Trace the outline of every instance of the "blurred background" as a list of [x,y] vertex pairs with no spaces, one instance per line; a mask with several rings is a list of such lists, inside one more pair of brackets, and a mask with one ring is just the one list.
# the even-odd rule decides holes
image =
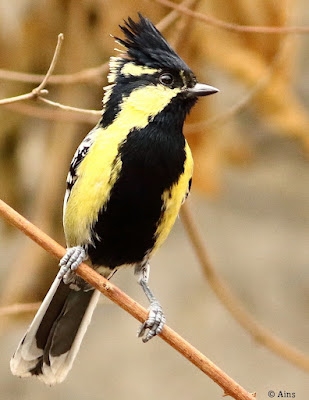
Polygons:
[[[115,46],[110,34],[119,35],[118,23],[140,11],[154,22],[195,72],[200,81],[217,87],[222,91],[215,96],[200,100],[188,119],[185,132],[194,154],[195,170],[190,206],[215,269],[225,280],[246,309],[262,325],[309,357],[309,162],[308,158],[309,146],[309,39],[308,35],[235,32],[214,27],[175,11],[155,1],[137,0],[0,0],[0,99],[27,93],[40,83],[49,66],[59,33],[63,31],[65,39],[54,73],[48,84],[48,99],[75,107],[100,110],[107,71],[106,64]],[[64,399],[221,399],[222,390],[161,340],[155,339],[146,345],[136,338],[137,322],[122,310],[103,299],[97,310],[71,373],[63,384],[50,388],[33,379],[22,380],[12,376],[9,369],[9,360],[35,311],[13,313],[4,307],[19,303],[34,303],[41,301],[57,271],[57,262],[14,228],[0,220],[0,397],[7,400]],[[238,324],[214,294],[179,219],[170,237],[152,261],[151,286],[163,305],[169,325],[181,334],[250,392],[257,392],[257,399],[267,399],[269,390],[295,393],[295,399],[307,399],[309,394],[308,363],[307,371],[281,358],[260,344]],[[66,176],[73,153],[82,139],[96,122],[98,117],[66,111],[35,101],[2,105],[0,111],[0,197],[64,246],[61,216]],[[307,0],[186,0],[181,3],[192,10],[235,24],[261,26],[309,26],[309,10]],[[115,275],[114,282],[135,299],[147,305],[130,269]]]

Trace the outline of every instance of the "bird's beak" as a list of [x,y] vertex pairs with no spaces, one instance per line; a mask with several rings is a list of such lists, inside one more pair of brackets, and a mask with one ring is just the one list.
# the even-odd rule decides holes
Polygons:
[[219,89],[209,85],[198,83],[196,83],[194,87],[186,89],[186,93],[191,97],[205,96],[213,94],[219,92]]

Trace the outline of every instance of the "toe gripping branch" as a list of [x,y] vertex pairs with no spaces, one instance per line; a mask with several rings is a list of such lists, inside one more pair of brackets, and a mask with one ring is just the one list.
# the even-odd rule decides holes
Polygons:
[[81,246],[75,246],[77,247],[67,248],[67,249],[66,253],[61,260],[59,264],[60,268],[59,272],[58,273],[58,278],[63,280],[64,283],[69,283],[72,276],[75,272],[77,268],[86,258],[86,254],[85,249]]
[[142,288],[150,303],[148,319],[142,324],[138,331],[138,337],[142,337],[142,341],[145,343],[155,336],[160,334],[166,321],[166,319],[160,304],[150,289],[148,285],[150,266],[147,262],[146,264],[136,266],[135,273],[138,277],[138,282]]
[[[149,314],[147,319],[141,326],[138,331],[138,337],[142,337],[143,343],[147,342],[155,336],[160,334],[166,321],[166,319],[160,304],[150,289],[148,285],[150,265],[147,263],[140,265],[140,264],[135,267],[135,273],[138,277],[138,282],[142,288],[150,303],[149,310]],[[67,248],[66,253],[59,263],[60,269],[58,274],[58,278],[63,280],[66,285],[72,283],[77,268],[87,257],[85,250],[82,246],[75,246],[77,247]]]

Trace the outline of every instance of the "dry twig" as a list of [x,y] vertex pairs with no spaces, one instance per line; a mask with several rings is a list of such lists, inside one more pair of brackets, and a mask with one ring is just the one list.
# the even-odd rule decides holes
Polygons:
[[[107,62],[97,67],[89,68],[70,74],[62,74],[50,76],[48,82],[51,84],[70,84],[91,83],[95,83],[101,85],[104,77],[108,70],[108,62]],[[4,80],[21,82],[32,83],[41,83],[45,76],[41,74],[33,74],[0,69],[0,79]]]
[[41,304],[41,302],[36,302],[34,303],[26,303],[14,304],[7,306],[0,307],[0,317],[6,316],[7,315],[11,315],[25,313],[31,313],[36,312],[39,308]]
[[95,110],[85,109],[74,107],[64,105],[58,102],[55,102],[47,99],[43,97],[39,96],[38,99],[47,104],[65,111],[69,111],[81,114],[94,116],[98,117],[103,114],[101,110]]
[[[34,302],[18,303],[0,307],[0,318],[2,317],[16,315],[24,314],[33,313],[37,312],[42,303],[41,301],[37,302]],[[110,304],[108,300],[104,297],[104,298],[99,299],[98,304],[100,306]]]
[[64,38],[64,36],[62,33],[58,35],[58,39],[55,51],[50,65],[48,70],[41,83],[35,88],[30,92],[25,94],[21,95],[0,100],[0,105],[5,105],[15,103],[15,102],[27,100],[34,99],[44,94],[48,93],[48,91],[44,89],[53,72],[54,69],[58,58],[60,53],[61,46]]
[[[253,400],[255,398],[200,352],[169,327],[165,326],[160,336],[165,341],[208,376],[223,389],[225,393],[237,400]],[[144,308],[128,296],[118,288],[87,265],[83,263],[77,268],[77,274],[101,292],[111,300],[141,322],[145,321],[148,313]],[[65,249],[38,228],[23,217],[1,200],[0,201],[0,215],[8,222],[20,230],[48,252],[59,260],[65,253]]]
[[214,26],[218,28],[228,30],[234,32],[242,32],[268,34],[309,34],[309,26],[300,27],[302,26],[280,26],[276,27],[268,26],[256,26],[242,25],[231,23],[225,22],[216,18],[194,11],[193,11],[181,4],[176,4],[169,0],[155,0],[155,2],[159,3],[203,22],[209,25]]
[[211,263],[205,247],[200,233],[195,222],[187,201],[182,207],[181,212],[181,218],[194,249],[208,281],[211,287],[214,291],[217,297],[232,316],[255,340],[279,356],[308,372],[309,372],[309,358],[304,355],[298,350],[274,335],[268,330],[262,326],[248,313],[239,299],[234,294],[224,280],[218,274]]
[[46,120],[59,121],[74,122],[90,124],[96,124],[98,120],[97,115],[89,114],[91,113],[76,112],[75,108],[69,110],[66,108],[65,110],[61,109],[60,110],[42,107],[30,104],[20,103],[13,103],[3,106],[7,109],[30,117],[34,117]]
[[[69,84],[92,83],[101,85],[109,68],[109,63],[106,62],[96,67],[87,68],[77,72],[69,74],[58,74],[50,76],[48,80],[49,84],[64,85]],[[0,80],[30,83],[41,83],[45,76],[41,74],[34,74],[0,69]],[[179,17],[179,10],[172,10],[156,25],[159,30],[163,32],[165,30]],[[192,0],[184,0],[180,5],[187,6],[191,4]]]
[[[162,32],[168,28],[179,16],[179,11],[177,10],[172,10],[172,11],[165,16],[165,17],[160,20],[158,24],[156,24],[157,29],[161,31]],[[180,3],[182,6],[189,7],[193,4],[195,0],[185,0],[181,3]]]

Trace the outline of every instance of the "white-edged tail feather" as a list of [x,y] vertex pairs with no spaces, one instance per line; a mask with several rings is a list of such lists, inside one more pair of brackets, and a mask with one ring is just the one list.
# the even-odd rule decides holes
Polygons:
[[37,377],[46,384],[53,385],[57,383],[61,383],[66,377],[68,373],[71,369],[74,361],[78,352],[82,341],[88,327],[90,323],[93,313],[101,293],[97,290],[95,290],[81,323],[78,331],[70,349],[67,353],[65,353],[60,356],[54,357],[50,355],[50,366],[44,363],[42,369],[42,374]]
[[[19,344],[10,362],[10,367],[13,374],[22,377],[37,376],[40,380],[49,385],[53,385],[62,382],[66,377],[72,365],[80,347],[81,343],[91,319],[94,310],[101,292],[95,291],[92,295],[77,330],[69,350],[65,353],[58,356],[53,356],[49,350],[39,348],[37,344],[37,333],[45,314],[49,312],[48,308],[56,293],[61,281],[57,276],[54,281],[26,333],[24,337]],[[47,353],[48,357],[43,353]],[[56,325],[59,322],[55,321]]]
[[50,303],[53,298],[56,291],[60,283],[60,279],[56,277],[34,318],[25,335],[19,344],[13,356],[10,361],[10,366],[12,374],[16,375],[20,377],[27,377],[32,375],[30,371],[34,368],[37,363],[39,357],[43,356],[43,350],[38,348],[36,344],[35,336],[38,329],[46,312]]

